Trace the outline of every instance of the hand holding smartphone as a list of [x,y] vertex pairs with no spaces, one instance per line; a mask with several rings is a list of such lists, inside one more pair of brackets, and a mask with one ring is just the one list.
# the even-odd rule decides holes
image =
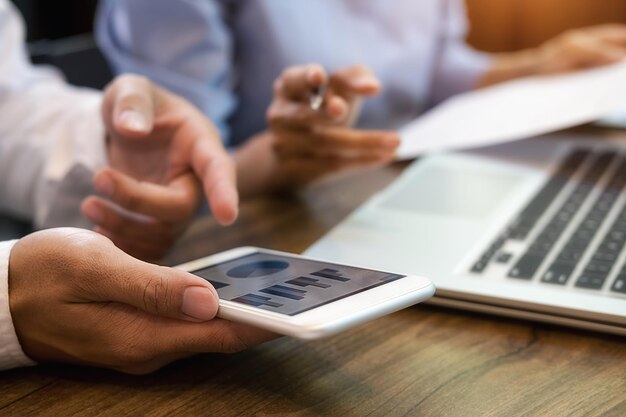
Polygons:
[[203,278],[216,288],[220,298],[219,317],[233,321],[242,322],[278,333],[305,339],[311,339],[326,336],[428,299],[433,295],[435,289],[432,283],[424,278],[326,262],[291,254],[251,247],[241,247],[177,266]]

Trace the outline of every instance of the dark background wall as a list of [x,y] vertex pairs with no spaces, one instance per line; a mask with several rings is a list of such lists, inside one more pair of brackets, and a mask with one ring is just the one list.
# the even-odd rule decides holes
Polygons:
[[32,41],[44,39],[57,39],[69,36],[91,32],[93,24],[93,19],[98,0],[12,0],[20,10],[24,16],[28,27],[28,40]]
[[69,82],[75,85],[101,89],[111,80],[111,73],[105,59],[97,48],[92,34],[93,22],[98,0],[13,0],[26,20],[28,46],[32,61],[37,64],[46,64],[55,66],[62,70]]
[[471,30],[468,41],[480,49],[495,52],[516,50],[536,46],[562,32],[569,29],[577,28],[606,23],[626,23],[626,0],[466,0],[471,24]]

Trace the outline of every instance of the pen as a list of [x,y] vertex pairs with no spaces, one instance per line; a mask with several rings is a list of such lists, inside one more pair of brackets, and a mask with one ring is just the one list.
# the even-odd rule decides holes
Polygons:
[[314,90],[309,99],[309,103],[310,107],[313,111],[318,111],[324,104],[325,98],[328,88],[326,81],[316,89]]

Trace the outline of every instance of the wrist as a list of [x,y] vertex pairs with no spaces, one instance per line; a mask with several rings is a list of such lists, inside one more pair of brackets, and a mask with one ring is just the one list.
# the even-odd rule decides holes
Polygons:
[[542,50],[539,48],[533,48],[510,53],[496,54],[489,69],[486,72],[478,83],[478,87],[484,87],[511,80],[541,73],[542,59]]
[[243,145],[239,147],[233,156],[236,164],[237,174],[237,185],[241,198],[248,198],[268,193],[279,191],[285,188],[284,181],[279,172],[278,168],[279,164],[276,153],[273,148],[274,144],[273,134],[269,131],[265,131],[252,137]]
[[15,329],[9,296],[9,270],[10,258],[13,254],[13,250],[17,241],[11,241],[7,242],[0,242],[0,369],[7,369],[17,367],[34,365],[35,363],[26,356],[22,348]]

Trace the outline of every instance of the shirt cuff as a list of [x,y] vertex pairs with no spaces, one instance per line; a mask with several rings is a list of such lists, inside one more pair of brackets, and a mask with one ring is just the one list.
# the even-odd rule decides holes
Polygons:
[[8,277],[8,268],[10,253],[14,245],[18,241],[14,240],[0,243],[0,370],[24,366],[31,366],[37,364],[28,358],[23,352],[14,328],[10,311],[9,300]]

